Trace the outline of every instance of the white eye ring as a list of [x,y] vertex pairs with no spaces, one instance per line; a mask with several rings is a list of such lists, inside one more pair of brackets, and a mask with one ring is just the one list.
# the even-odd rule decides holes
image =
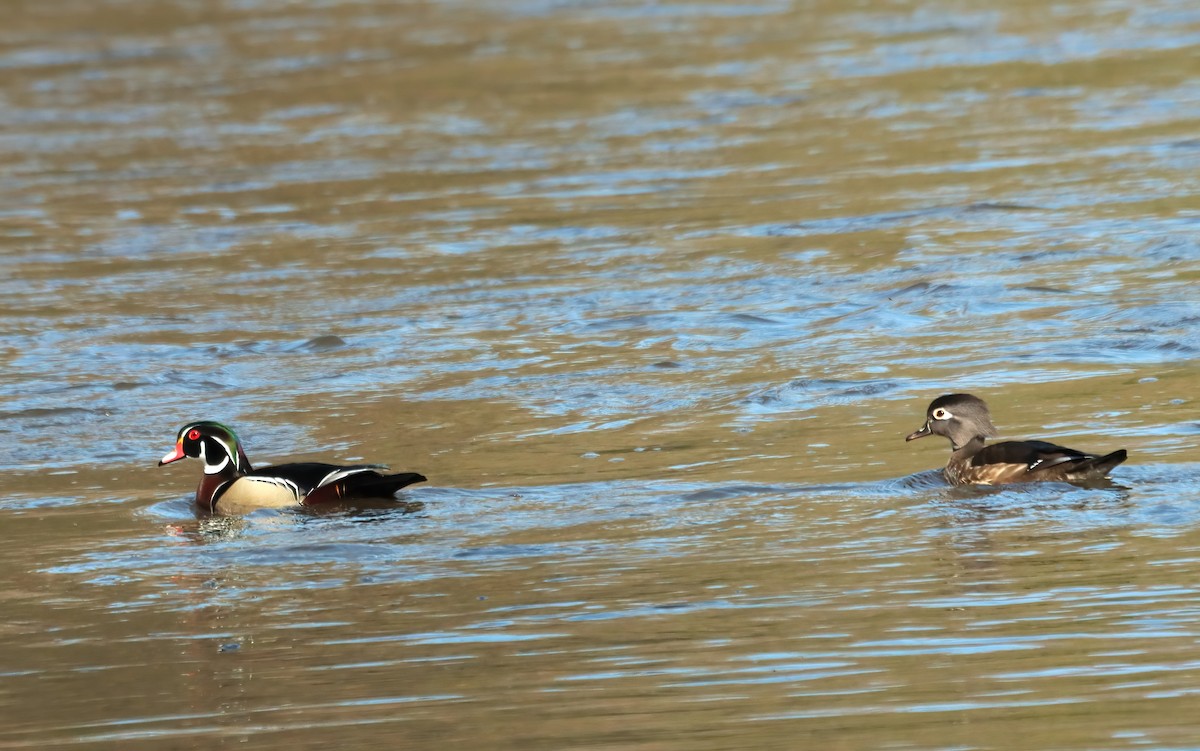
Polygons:
[[932,413],[932,417],[936,420],[947,420],[953,416],[950,412],[943,408],[938,408]]

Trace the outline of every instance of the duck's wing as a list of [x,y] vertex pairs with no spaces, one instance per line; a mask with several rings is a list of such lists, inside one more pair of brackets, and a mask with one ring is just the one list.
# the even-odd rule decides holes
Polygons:
[[294,488],[297,494],[296,501],[309,505],[349,498],[388,498],[405,486],[424,481],[425,477],[417,473],[384,474],[388,468],[384,465],[353,465],[347,466],[313,462],[305,462],[266,467],[248,474],[243,479],[282,484]]
[[1127,458],[1127,452],[1122,449],[1103,456],[1084,452],[1043,441],[1009,441],[986,446],[973,456],[971,462],[972,466],[1022,466],[1026,474],[1032,473],[1057,475],[1064,479],[1077,479],[1103,476]]

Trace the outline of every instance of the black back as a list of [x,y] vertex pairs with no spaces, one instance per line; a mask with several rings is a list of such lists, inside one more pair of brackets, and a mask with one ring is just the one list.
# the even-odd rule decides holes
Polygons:
[[[387,468],[380,465],[338,465],[316,462],[300,462],[258,468],[250,472],[246,476],[274,477],[292,482],[299,488],[302,496],[308,496],[318,490],[320,482],[333,472],[358,469],[363,471],[346,475],[322,489],[322,493],[338,485],[337,497],[373,497],[386,498],[405,486],[425,481],[425,477],[417,473],[384,474],[380,471]],[[319,494],[309,501],[314,502],[323,495]]]
[[993,464],[1022,464],[1031,467],[1039,463],[1048,463],[1065,459],[1072,462],[1095,458],[1093,455],[1047,442],[1032,440],[1028,441],[1010,441],[987,445],[971,457],[971,466],[978,466]]
[[304,495],[311,492],[328,474],[337,470],[347,468],[338,465],[316,462],[300,462],[271,466],[261,467],[248,472],[247,476],[275,477],[295,483],[301,490]]

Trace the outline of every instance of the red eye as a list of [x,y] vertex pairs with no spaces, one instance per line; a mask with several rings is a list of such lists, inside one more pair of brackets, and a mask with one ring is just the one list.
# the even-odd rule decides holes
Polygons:
[[201,432],[197,429],[194,428],[189,431],[187,435],[188,439],[195,441],[201,437]]

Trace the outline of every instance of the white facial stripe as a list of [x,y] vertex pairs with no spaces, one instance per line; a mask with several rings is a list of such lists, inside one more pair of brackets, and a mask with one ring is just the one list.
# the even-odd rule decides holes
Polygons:
[[[205,466],[204,470],[205,474],[217,474],[223,471],[230,464],[233,453],[229,448],[228,444],[223,440],[214,436],[204,436],[199,439],[199,458],[204,462]],[[221,460],[218,464],[212,464],[207,456],[205,439],[211,439],[220,445],[224,450]]]
[[953,417],[954,415],[944,408],[938,408],[932,412],[932,418],[936,420],[947,420]]
[[208,436],[213,440],[222,446],[225,450],[226,457],[231,457],[235,455],[235,452],[231,450],[230,446],[223,440],[214,436]]

